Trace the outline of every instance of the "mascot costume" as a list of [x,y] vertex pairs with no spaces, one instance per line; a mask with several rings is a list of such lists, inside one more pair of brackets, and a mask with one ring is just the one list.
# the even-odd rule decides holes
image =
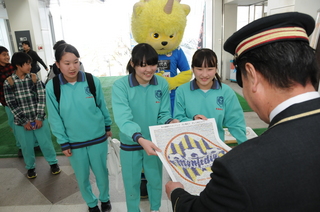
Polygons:
[[[131,28],[133,37],[137,43],[148,43],[156,50],[159,56],[158,69],[158,74],[166,78],[169,84],[172,112],[173,108],[175,93],[175,89],[179,86],[190,81],[192,77],[192,73],[186,57],[183,51],[179,46],[182,40],[186,24],[186,18],[190,11],[190,7],[185,4],[180,4],[180,1],[176,0],[142,0],[134,5],[131,22]],[[177,71],[178,68],[180,72]]]
[[[142,0],[134,5],[131,22],[131,28],[133,37],[137,43],[148,43],[155,49],[159,56],[157,75],[164,77],[167,81],[169,85],[171,102],[172,113],[173,115],[173,110],[175,94],[175,89],[179,86],[190,81],[192,77],[192,73],[186,57],[183,51],[179,46],[182,40],[186,24],[186,18],[190,11],[190,7],[185,4],[180,4],[180,0]],[[141,192],[141,198],[147,198],[148,194],[146,186],[147,182],[142,172],[142,178],[140,190]]]

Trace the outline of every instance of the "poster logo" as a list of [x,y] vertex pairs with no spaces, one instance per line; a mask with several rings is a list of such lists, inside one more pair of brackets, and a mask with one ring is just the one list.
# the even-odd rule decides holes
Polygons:
[[171,139],[167,145],[164,152],[166,160],[177,173],[181,177],[185,180],[193,184],[200,186],[206,186],[207,179],[210,179],[211,169],[212,164],[215,159],[221,157],[228,152],[224,149],[214,144],[204,137],[195,133],[187,132],[178,135]]

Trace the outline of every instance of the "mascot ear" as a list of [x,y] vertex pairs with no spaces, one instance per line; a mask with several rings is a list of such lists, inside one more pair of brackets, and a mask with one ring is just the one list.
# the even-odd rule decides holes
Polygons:
[[191,10],[189,5],[183,4],[181,4],[182,7],[186,15],[186,16],[190,13],[190,9]]
[[134,16],[138,17],[141,13],[143,9],[145,3],[143,2],[138,2],[134,4],[133,11]]

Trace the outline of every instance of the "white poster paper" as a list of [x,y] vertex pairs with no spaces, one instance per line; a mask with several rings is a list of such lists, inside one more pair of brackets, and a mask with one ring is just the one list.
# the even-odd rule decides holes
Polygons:
[[206,120],[200,120],[171,124],[152,126],[149,127],[152,141],[162,150],[162,153],[157,153],[172,180],[175,181],[181,182],[189,193],[197,195],[203,190],[210,179],[211,167],[215,159],[221,157],[228,152],[231,148],[221,141],[219,137],[215,119],[210,119]]

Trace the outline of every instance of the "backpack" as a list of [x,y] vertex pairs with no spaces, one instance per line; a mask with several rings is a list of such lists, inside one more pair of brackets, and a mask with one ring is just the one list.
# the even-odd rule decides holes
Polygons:
[[[85,72],[86,77],[90,92],[94,96],[96,105],[97,105],[96,100],[96,89],[93,78],[92,74]],[[56,97],[57,102],[60,103],[60,95],[61,91],[60,88],[60,84],[59,75],[56,76],[52,78],[53,82],[54,93]]]
[[[11,87],[14,88],[14,82],[12,78],[12,76],[8,76],[10,77],[6,77],[8,78],[6,79]],[[38,83],[37,82],[37,75],[34,73],[29,73],[31,74],[31,78],[34,84]]]

